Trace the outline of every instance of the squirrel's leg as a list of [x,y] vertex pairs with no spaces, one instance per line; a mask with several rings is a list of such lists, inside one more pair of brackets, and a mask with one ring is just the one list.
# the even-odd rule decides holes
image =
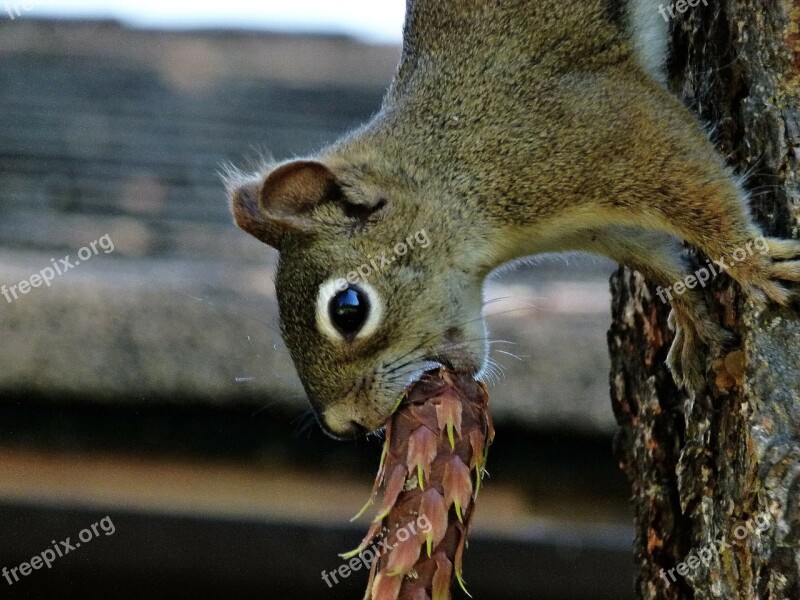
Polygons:
[[713,356],[717,355],[723,347],[732,343],[735,337],[711,319],[703,294],[696,286],[693,290],[685,286],[682,295],[674,291],[675,283],[684,282],[691,271],[687,255],[678,239],[665,233],[631,227],[613,226],[583,231],[568,243],[584,250],[604,255],[640,272],[648,281],[658,286],[657,293],[660,302],[671,303],[670,325],[675,331],[675,337],[667,359],[667,363],[678,385],[698,389],[706,382],[703,346]]
[[699,186],[694,189],[687,182],[687,194],[692,197],[695,205],[698,199],[703,199],[703,214],[694,219],[687,219],[687,206],[678,199],[673,203],[665,203],[657,207],[667,221],[668,229],[700,249],[711,261],[716,270],[725,272],[740,284],[749,295],[763,303],[767,298],[782,305],[789,303],[798,293],[785,284],[800,284],[800,241],[775,238],[765,238],[760,230],[750,219],[742,205],[741,193],[732,182],[727,180],[711,187]]

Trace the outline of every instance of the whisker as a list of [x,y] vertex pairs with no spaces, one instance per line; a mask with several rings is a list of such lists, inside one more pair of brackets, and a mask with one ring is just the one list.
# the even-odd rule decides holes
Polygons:
[[[281,401],[275,400],[270,402],[269,402],[257,409],[252,413],[251,412],[251,417],[254,417],[271,408],[281,403],[279,402]],[[302,398],[296,395],[296,397],[290,398],[287,400],[291,401]]]
[[310,431],[314,424],[316,424],[316,416],[313,409],[309,408],[294,420],[298,423],[292,436],[296,439],[302,435]]
[[542,308],[539,306],[532,305],[513,309],[510,309],[496,313],[492,313],[491,315],[486,315],[487,319],[519,312],[523,312],[528,311],[535,309]]
[[[186,292],[180,292],[179,290],[178,294],[185,296],[199,303],[204,304],[212,308],[218,313],[222,314],[222,308],[216,303],[208,299],[192,295]],[[269,330],[280,335],[281,333],[279,329],[256,317],[240,311],[236,311],[238,315],[260,324]]]
[[255,347],[250,336],[248,334],[247,338],[253,351],[259,359],[263,359],[263,358],[258,352],[255,348]]
[[531,301],[531,298],[535,300],[542,300],[546,299],[546,296],[537,296],[524,298],[515,296],[505,296],[492,299],[484,302],[483,305],[484,307],[500,302],[508,300],[512,300],[518,302],[525,303],[528,307],[533,308],[539,308],[538,305]]
[[500,384],[505,378],[505,372],[500,364],[495,361],[491,358],[487,358],[487,364],[485,370],[487,372],[495,379],[495,383]]
[[[435,339],[444,335],[441,330],[431,334],[419,334],[425,337],[413,348],[400,357],[396,358],[393,362],[387,365],[387,368],[404,359],[415,352],[420,350]],[[517,312],[529,310],[529,306],[523,308],[511,309],[497,313],[491,316],[500,316]],[[457,327],[461,327],[475,323],[475,322],[484,320],[484,315],[478,317],[459,324]],[[482,341],[489,338],[478,338],[470,340],[465,340],[465,342],[474,341]],[[508,341],[497,340],[498,343],[513,343]]]
[[513,353],[501,350],[496,350],[496,352],[509,356],[521,362],[525,362],[525,360],[521,357]]

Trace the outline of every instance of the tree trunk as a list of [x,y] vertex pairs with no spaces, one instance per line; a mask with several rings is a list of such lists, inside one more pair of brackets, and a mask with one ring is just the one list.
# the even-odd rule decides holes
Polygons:
[[[741,346],[722,356],[697,357],[709,364],[707,388],[690,393],[677,389],[663,363],[673,336],[667,326],[668,310],[638,273],[621,268],[612,280],[614,324],[609,334],[612,399],[620,429],[614,450],[631,483],[636,525],[635,558],[639,571],[636,587],[638,598],[800,599],[800,318],[797,312],[773,307],[761,312],[749,305],[737,287],[724,277],[718,278],[708,295],[713,315],[741,337]],[[797,236],[800,211],[800,111],[800,0],[710,0],[675,15],[669,71],[671,88],[714,129],[715,140],[735,171],[747,175],[753,213],[768,235]]]

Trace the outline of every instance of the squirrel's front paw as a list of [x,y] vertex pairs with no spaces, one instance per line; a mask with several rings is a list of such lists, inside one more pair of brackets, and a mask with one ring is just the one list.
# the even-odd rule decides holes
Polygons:
[[734,276],[757,302],[764,304],[767,299],[784,306],[800,296],[800,290],[797,285],[800,281],[800,250],[800,241],[788,239],[770,238],[767,240],[768,248],[766,255],[760,256],[758,262],[752,261],[748,264],[734,265]]

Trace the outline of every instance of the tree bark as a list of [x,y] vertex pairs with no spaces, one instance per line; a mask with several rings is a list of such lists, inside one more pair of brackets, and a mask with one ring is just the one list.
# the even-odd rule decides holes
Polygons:
[[[717,279],[707,294],[713,315],[741,337],[741,345],[722,356],[697,357],[709,364],[706,389],[689,392],[677,389],[664,363],[673,335],[667,325],[668,310],[638,273],[621,268],[612,279],[614,325],[609,333],[612,401],[620,428],[614,450],[631,483],[636,525],[635,558],[639,571],[636,588],[638,598],[800,599],[800,319],[797,310],[770,307],[762,312],[750,305],[737,286],[724,276]],[[800,0],[708,0],[674,19],[669,74],[671,88],[714,129],[715,140],[735,171],[747,175],[753,213],[768,235],[797,237],[800,211],[800,111]]]

